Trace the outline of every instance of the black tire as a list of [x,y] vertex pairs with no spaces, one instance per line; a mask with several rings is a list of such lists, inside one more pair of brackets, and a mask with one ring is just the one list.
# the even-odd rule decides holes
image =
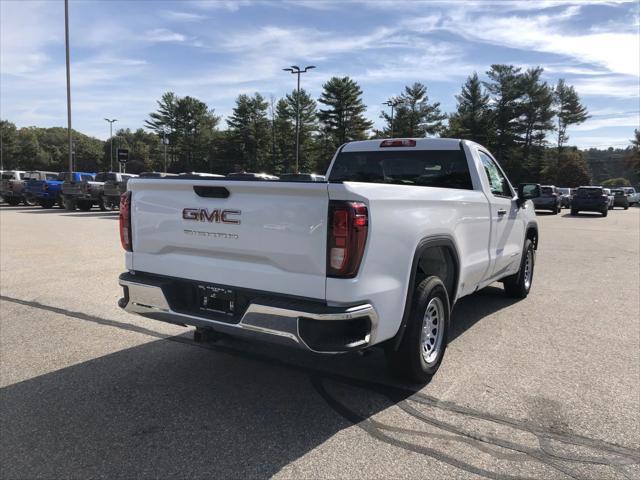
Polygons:
[[52,200],[40,200],[40,206],[45,209],[50,209],[54,206],[55,202]]
[[85,200],[81,200],[77,202],[78,209],[85,212],[90,210],[93,206],[93,202]]
[[24,200],[23,201],[26,206],[28,206],[33,207],[38,205],[38,203],[37,199],[34,195],[30,194],[24,196]]
[[[441,363],[447,346],[450,318],[450,305],[446,288],[442,281],[437,276],[430,276],[421,281],[415,289],[412,307],[407,326],[400,344],[396,351],[391,345],[386,350],[387,362],[394,375],[408,380],[412,382],[424,384],[435,374]],[[427,315],[427,308],[431,311],[437,311],[437,315],[430,316],[431,321],[436,320],[431,326],[435,327],[423,343],[423,324]]]
[[66,208],[64,200],[64,197],[62,196],[60,196],[57,201],[59,208],[63,209],[67,209]]
[[101,211],[107,211],[107,207],[106,204],[107,200],[104,196],[100,196],[98,202],[98,206]]
[[[535,251],[533,243],[530,239],[526,239],[524,246],[519,271],[515,274],[503,279],[503,283],[506,294],[512,298],[525,299],[529,293],[532,285],[535,265]],[[529,264],[527,267],[527,260]]]
[[77,203],[75,199],[72,199],[64,197],[64,208],[69,211],[75,211],[77,206]]
[[118,209],[119,205],[113,200],[113,197],[104,197],[104,203],[106,210],[110,211],[114,211]]
[[578,210],[572,208],[570,213],[573,217],[574,216],[578,215]]
[[557,215],[559,212],[559,207],[558,209],[557,207],[553,209],[552,212],[553,215]]
[[20,198],[10,197],[6,198],[6,200],[10,206],[17,206],[20,204],[21,200]]
[[609,208],[605,209],[601,212],[601,214],[603,217],[607,217],[608,213],[608,209]]
[[623,210],[628,210],[629,207],[627,206],[622,207],[625,209]]

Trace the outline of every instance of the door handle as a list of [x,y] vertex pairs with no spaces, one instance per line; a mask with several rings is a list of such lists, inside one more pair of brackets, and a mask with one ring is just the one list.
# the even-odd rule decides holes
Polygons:
[[504,209],[499,209],[497,212],[498,216],[502,216],[506,215],[507,211]]

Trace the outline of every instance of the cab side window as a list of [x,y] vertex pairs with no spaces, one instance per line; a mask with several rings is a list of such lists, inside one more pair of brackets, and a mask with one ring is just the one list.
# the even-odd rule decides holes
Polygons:
[[493,159],[480,150],[479,155],[481,160],[490,185],[491,193],[495,196],[510,198],[513,197],[512,191],[506,178]]

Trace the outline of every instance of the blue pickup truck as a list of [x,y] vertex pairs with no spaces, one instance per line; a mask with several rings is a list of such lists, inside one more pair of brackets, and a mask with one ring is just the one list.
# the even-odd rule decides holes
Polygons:
[[61,172],[54,180],[45,180],[30,182],[25,186],[28,193],[34,196],[42,208],[51,208],[57,203],[60,208],[64,208],[61,186],[66,179],[71,179],[75,182],[90,181],[95,177],[95,173],[77,172],[72,172],[70,177],[70,172]]

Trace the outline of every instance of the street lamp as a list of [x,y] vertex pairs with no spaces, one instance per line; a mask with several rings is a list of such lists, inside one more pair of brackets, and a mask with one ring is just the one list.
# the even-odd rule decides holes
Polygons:
[[393,98],[391,98],[385,102],[383,102],[383,105],[388,105],[391,109],[391,123],[390,121],[391,138],[395,137],[394,136],[394,108],[403,103],[400,99],[392,97]]
[[167,148],[168,140],[166,137],[166,132],[167,134],[166,128],[163,128],[163,137],[164,155],[164,173],[167,173]]
[[108,122],[110,125],[110,172],[113,172],[113,141],[112,126],[114,122],[117,122],[117,119],[110,119],[104,118],[104,120]]
[[289,68],[284,68],[283,71],[287,71],[291,73],[297,75],[296,107],[296,156],[295,173],[299,173],[299,133],[300,111],[300,75],[307,72],[308,70],[316,68],[315,66],[306,66],[303,71],[296,65],[294,65]]

